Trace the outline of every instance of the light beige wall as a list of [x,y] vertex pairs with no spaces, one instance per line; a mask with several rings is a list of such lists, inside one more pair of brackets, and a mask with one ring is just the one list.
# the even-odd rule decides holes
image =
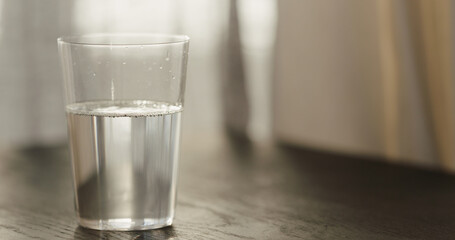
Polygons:
[[329,0],[313,1],[293,1],[278,1],[278,26],[274,89],[274,133],[276,138],[282,141],[299,145],[349,153],[385,156],[396,161],[410,161],[417,164],[434,165],[435,158],[423,100],[422,91],[416,71],[417,63],[413,62],[413,49],[409,46],[410,40],[406,32],[407,13],[402,1]]
[[377,154],[383,152],[382,119],[381,110],[383,106],[381,99],[382,89],[380,78],[380,58],[377,50],[378,36],[375,6],[361,0],[346,0],[344,1],[279,1],[279,10],[277,52],[277,70],[275,90],[275,134],[281,139],[301,144],[338,150]]

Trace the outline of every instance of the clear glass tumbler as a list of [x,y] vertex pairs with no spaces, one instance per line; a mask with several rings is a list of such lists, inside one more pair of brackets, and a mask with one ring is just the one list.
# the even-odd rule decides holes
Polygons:
[[75,193],[75,205],[78,221],[81,226],[101,230],[139,230],[159,228],[172,224],[176,201],[176,190],[180,132],[184,98],[186,70],[189,40],[187,36],[141,34],[111,35],[107,34],[91,35],[59,38],[58,43],[66,101],[66,109]]

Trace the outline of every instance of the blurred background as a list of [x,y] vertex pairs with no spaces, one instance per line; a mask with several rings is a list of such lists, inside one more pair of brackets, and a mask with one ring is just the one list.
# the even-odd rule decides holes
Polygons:
[[277,143],[366,156],[378,156],[388,161],[455,171],[455,73],[453,69],[455,53],[455,1],[449,0],[317,0],[230,0],[156,1],[85,0],[71,1],[43,0],[36,1],[18,0],[0,0],[0,11],[0,149],[7,149],[28,146],[66,145],[66,127],[56,37],[64,35],[123,32],[153,32],[185,34],[191,37],[183,133],[183,141],[209,141],[226,134],[248,139],[252,142],[272,144]]

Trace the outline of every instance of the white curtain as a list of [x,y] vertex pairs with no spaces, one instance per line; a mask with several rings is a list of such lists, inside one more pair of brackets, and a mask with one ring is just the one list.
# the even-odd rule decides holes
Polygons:
[[[99,32],[154,32],[184,34],[189,35],[191,39],[186,91],[185,114],[183,132],[192,139],[210,137],[230,121],[223,121],[223,115],[227,118],[235,107],[223,114],[223,101],[238,96],[235,90],[230,94],[221,94],[230,89],[230,82],[235,77],[227,70],[229,55],[233,52],[237,53],[231,62],[235,64],[238,57],[244,70],[244,79],[235,79],[243,88],[243,99],[238,106],[246,105],[245,101],[249,101],[249,121],[245,122],[244,130],[254,138],[264,139],[270,137],[270,95],[271,69],[275,27],[275,0],[253,1],[248,0],[230,1],[196,0],[192,1],[176,0],[165,1],[151,0],[130,1],[126,0],[84,0],[70,1],[48,0],[33,1],[23,0],[0,0],[0,110],[1,116],[0,133],[0,148],[28,145],[41,145],[66,144],[66,131],[61,78],[56,43],[56,38],[61,35],[85,34]],[[233,45],[229,26],[236,20],[239,24],[235,29],[238,43]],[[237,7],[230,18],[230,9],[236,2]]]
[[56,39],[59,34],[67,34],[69,31],[72,1],[1,1],[0,8],[0,111],[1,115],[0,122],[0,148],[22,144],[35,143],[44,144],[55,143],[65,132],[62,89],[60,82],[60,74],[56,44]]

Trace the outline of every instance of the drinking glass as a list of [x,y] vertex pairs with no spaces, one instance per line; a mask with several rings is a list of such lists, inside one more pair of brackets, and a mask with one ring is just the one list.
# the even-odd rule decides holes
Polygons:
[[181,121],[184,103],[185,82],[189,40],[188,36],[148,34],[98,34],[58,38],[58,45],[63,75],[70,150],[72,165],[75,195],[75,206],[78,223],[84,227],[101,230],[141,230],[158,228],[171,225],[174,217],[176,201],[177,168],[178,164]]

